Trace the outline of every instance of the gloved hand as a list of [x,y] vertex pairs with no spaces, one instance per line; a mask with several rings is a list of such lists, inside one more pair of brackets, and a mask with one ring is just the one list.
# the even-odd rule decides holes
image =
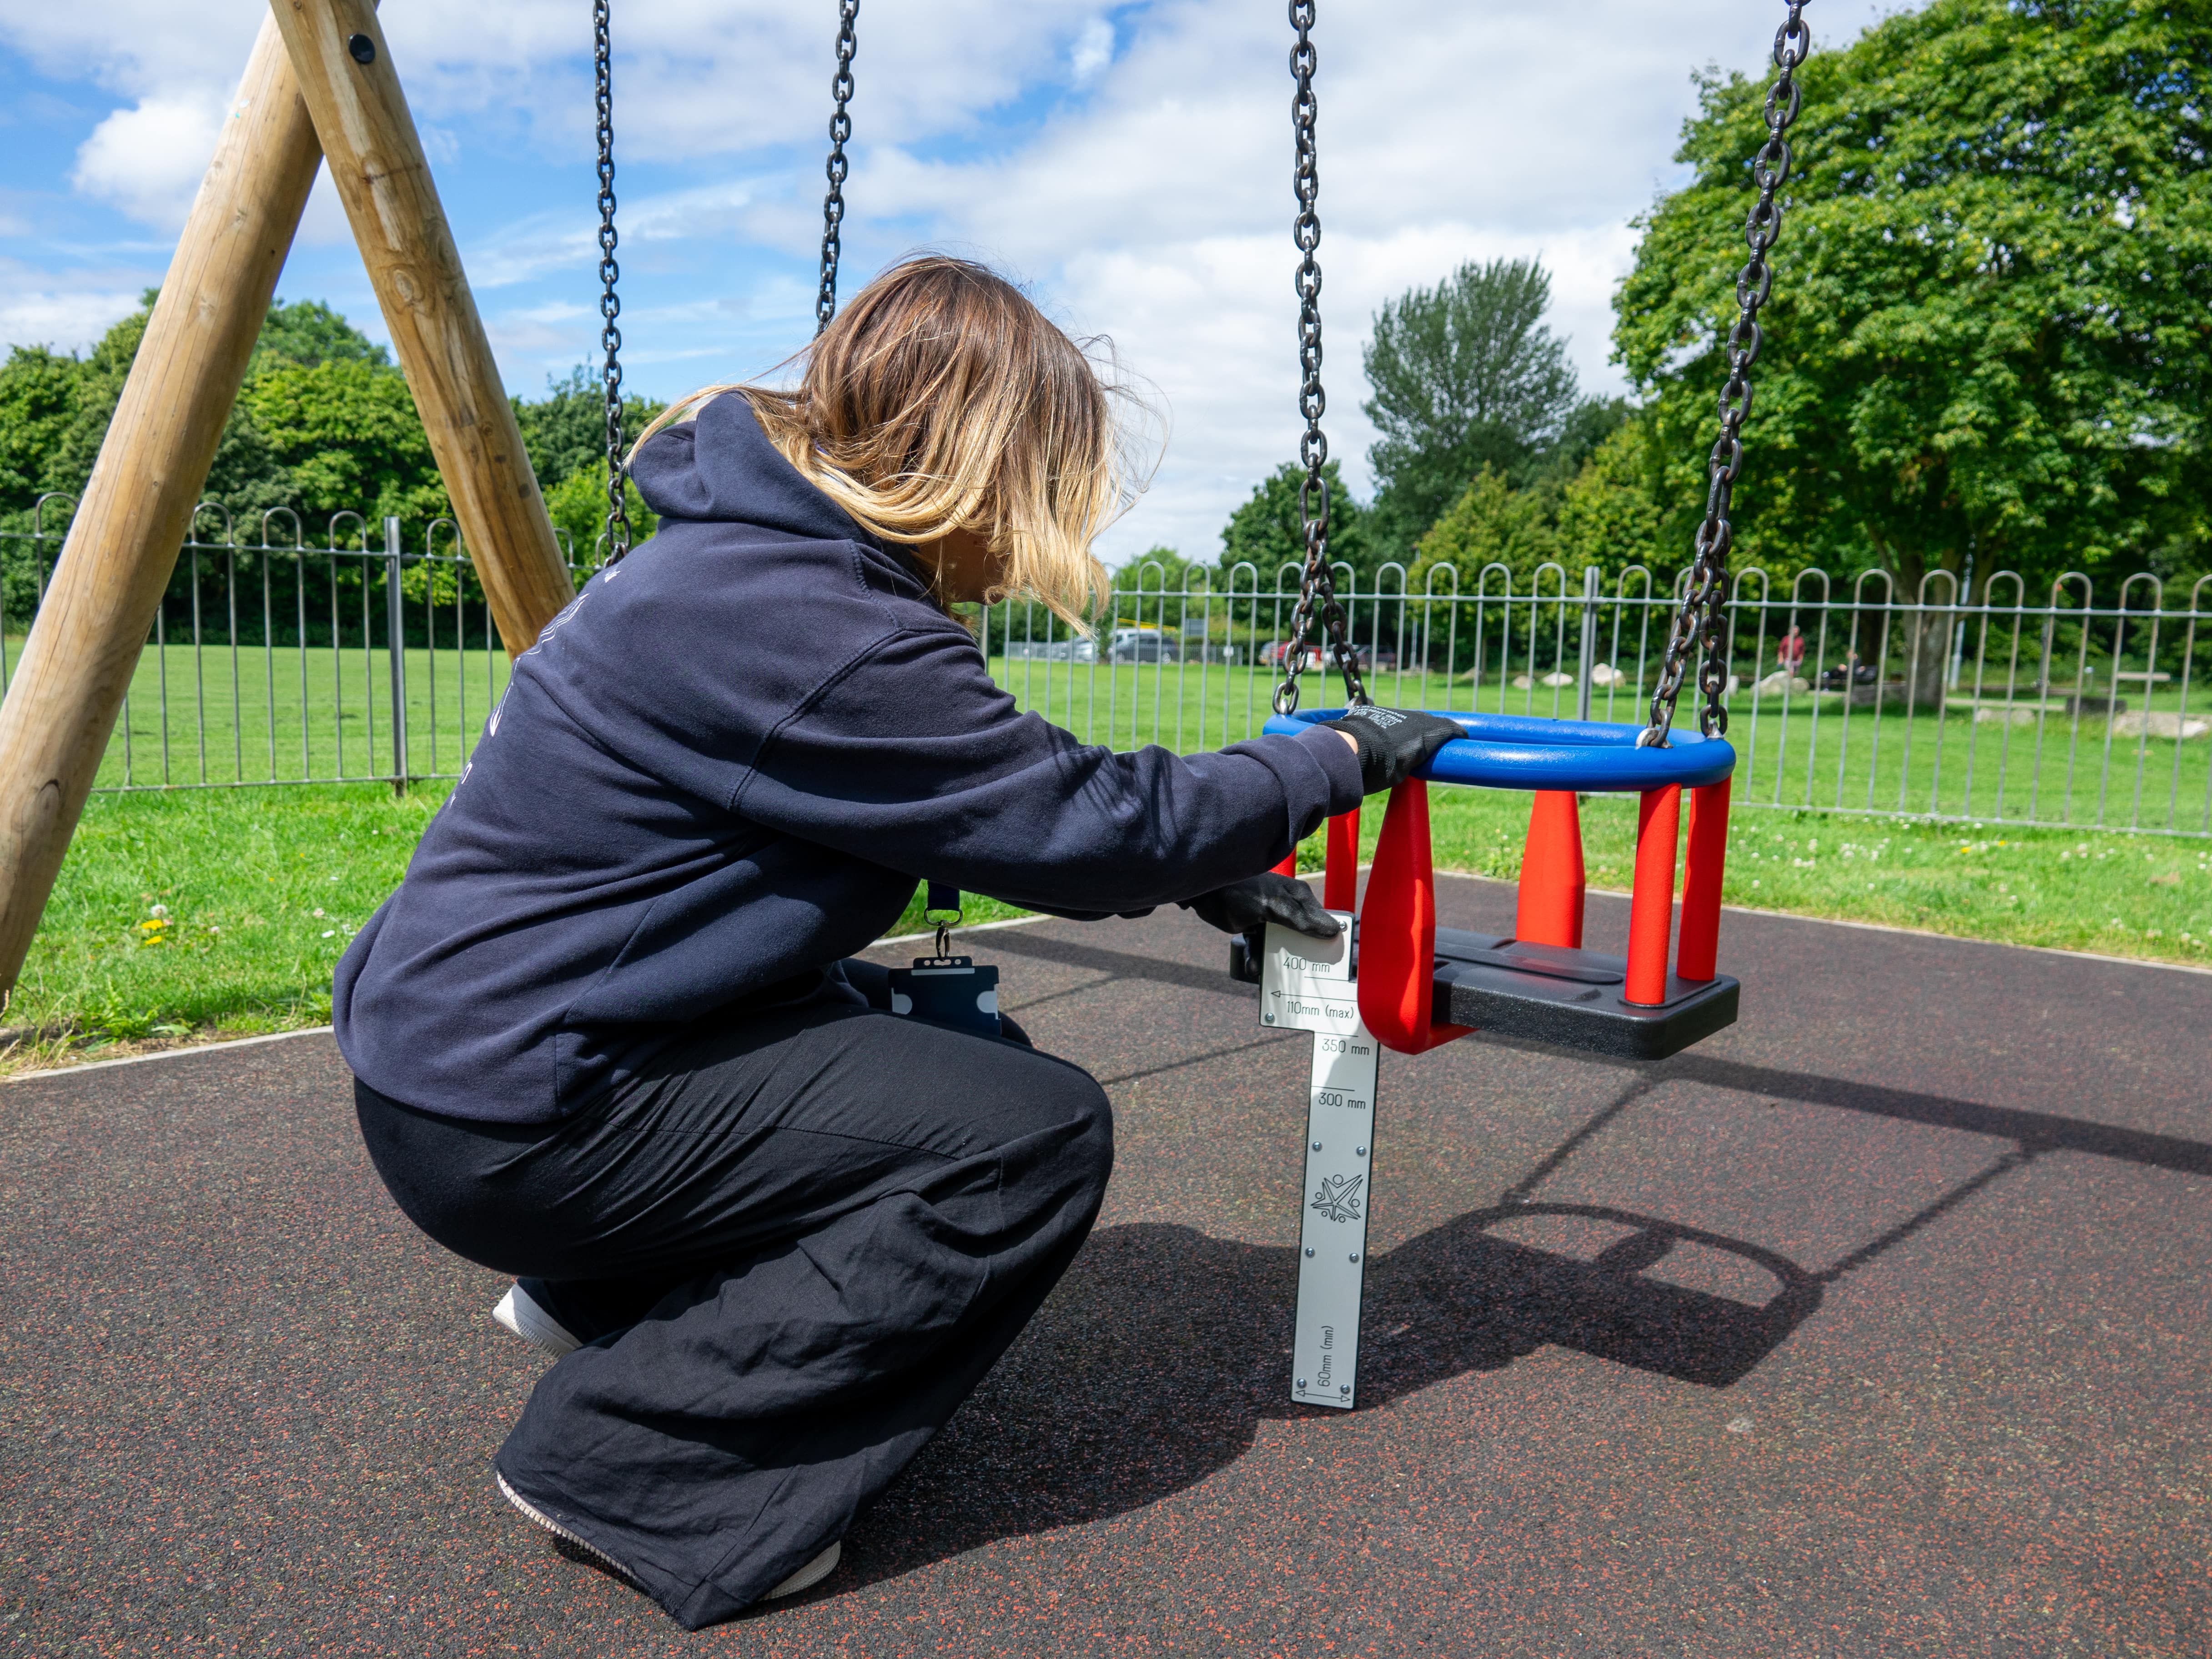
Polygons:
[[1341,931],[1341,924],[1322,906],[1307,884],[1271,871],[1181,903],[1202,920],[1224,933],[1244,933],[1273,921],[1315,939],[1332,939]]
[[1466,730],[1455,720],[1422,712],[1363,705],[1348,708],[1340,718],[1319,724],[1349,734],[1356,744],[1364,792],[1370,794],[1389,790],[1432,759],[1446,742],[1467,736]]

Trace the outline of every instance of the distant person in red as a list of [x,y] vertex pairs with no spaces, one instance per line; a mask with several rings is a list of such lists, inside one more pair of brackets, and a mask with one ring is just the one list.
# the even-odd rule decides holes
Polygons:
[[1802,674],[1805,652],[1805,643],[1800,628],[1793,624],[1778,645],[1778,660],[1780,670],[1788,677],[1794,678]]

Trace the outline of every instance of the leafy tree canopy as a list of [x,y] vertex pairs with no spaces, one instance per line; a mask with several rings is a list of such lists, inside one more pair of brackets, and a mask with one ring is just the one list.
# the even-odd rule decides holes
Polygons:
[[[605,464],[602,455],[582,464],[544,493],[548,510],[570,563],[591,566],[604,557],[603,538],[607,509]],[[655,532],[658,519],[644,503],[634,483],[624,478],[624,489],[634,546]]]
[[[1422,538],[1407,581],[1410,592],[1448,593],[1455,591],[1450,572],[1457,571],[1457,592],[1530,592],[1539,565],[1560,561],[1563,550],[1544,496],[1535,490],[1515,490],[1502,473],[1486,466],[1456,501],[1438,518]],[[1504,566],[1504,575],[1488,569],[1492,565]]]
[[290,476],[292,504],[311,526],[319,527],[334,513],[354,509],[375,520],[389,514],[419,526],[446,514],[446,497],[422,422],[403,377],[388,368],[356,358],[327,360],[312,366],[282,362],[252,378],[240,395],[240,410],[262,434]]
[[[229,510],[242,538],[255,539],[261,513],[281,507],[299,514],[305,534],[319,540],[330,515],[343,511],[402,517],[412,538],[451,510],[410,392],[387,352],[320,301],[272,304],[210,471],[204,495]],[[0,369],[0,519],[10,528],[27,527],[30,507],[42,493],[82,494],[149,321],[155,292],[149,289],[141,309],[119,322],[82,358],[40,347],[15,347]],[[536,402],[514,401],[520,425],[553,518],[578,556],[589,557],[605,514],[603,415],[596,379],[580,365]],[[626,429],[634,436],[661,407],[634,397],[625,402]],[[630,488],[633,533],[641,541],[656,523]],[[280,520],[270,533],[289,534]]]
[[1560,341],[1541,322],[1550,300],[1550,277],[1537,260],[1469,261],[1433,289],[1413,289],[1379,310],[1362,359],[1373,395],[1362,405],[1382,434],[1369,455],[1379,483],[1376,507],[1384,539],[1407,547],[1486,466],[1521,483],[1566,424],[1579,402],[1575,376]]
[[0,366],[0,502],[13,509],[27,508],[47,488],[55,454],[76,418],[83,366],[76,358],[56,354],[45,347],[14,347],[4,366]]
[[1549,561],[1564,568],[1569,586],[1578,588],[1585,567],[1598,568],[1610,592],[1626,580],[1628,592],[1642,592],[1641,581],[1629,574],[1640,567],[1661,590],[1681,561],[1679,549],[1663,540],[1667,518],[1658,490],[1662,474],[1649,422],[1633,417],[1614,425],[1570,478],[1547,476],[1529,487],[1515,489],[1503,474],[1487,468],[1422,538],[1407,584],[1413,592],[1452,592],[1455,571],[1458,592],[1473,593],[1483,584],[1486,567],[1502,565],[1487,577],[1490,592],[1553,592],[1559,578],[1548,574],[1538,581],[1538,567]]
[[272,305],[259,335],[252,363],[257,370],[275,362],[313,368],[327,362],[359,362],[386,369],[392,366],[387,349],[373,343],[325,302],[307,301],[287,303],[280,299]]
[[[1287,462],[1255,487],[1250,497],[1233,512],[1222,532],[1221,570],[1225,573],[1240,562],[1249,562],[1257,569],[1261,587],[1271,587],[1282,564],[1303,567],[1306,550],[1299,496],[1306,475],[1304,466]],[[1367,531],[1369,514],[1343,483],[1338,462],[1326,462],[1322,472],[1329,491],[1328,541],[1331,562],[1348,562],[1358,574],[1364,588],[1370,585],[1380,562]]]
[[[1737,501],[1739,556],[1784,571],[1814,562],[1840,572],[1881,565],[1914,589],[1926,570],[2018,568],[2038,586],[2068,567],[2109,578],[2149,563],[2180,570],[2208,562],[2207,412],[2212,406],[2211,13],[2191,0],[1934,0],[1807,63],[1787,206]],[[1752,155],[1764,137],[1761,86],[1731,76],[1706,79],[1679,153],[1696,178],[1648,215],[1635,268],[1617,297],[1616,354],[1645,394],[1668,465],[1667,545],[1686,546],[1704,495],[1702,472],[1724,367],[1717,340],[1733,322]]]
[[[526,448],[542,489],[549,492],[580,471],[595,472],[604,483],[606,448],[604,396],[599,377],[586,365],[579,362],[564,378],[548,377],[546,396],[536,401],[512,400]],[[665,406],[634,395],[624,399],[624,432],[629,441],[635,442],[637,435]]]

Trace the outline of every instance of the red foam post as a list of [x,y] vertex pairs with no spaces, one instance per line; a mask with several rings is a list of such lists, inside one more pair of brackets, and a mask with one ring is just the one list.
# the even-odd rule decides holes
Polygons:
[[1579,949],[1583,942],[1585,875],[1577,795],[1571,791],[1539,791],[1534,793],[1519,881],[1516,933],[1521,941]]
[[1356,807],[1349,812],[1328,819],[1324,882],[1323,906],[1332,911],[1348,912],[1356,910],[1359,841],[1359,811]]
[[1624,1000],[1634,1005],[1659,1006],[1666,1000],[1677,842],[1680,825],[1680,786],[1671,784],[1641,794]]
[[1297,852],[1295,844],[1291,853],[1284,860],[1273,868],[1273,872],[1295,878],[1297,875]]
[[1677,947],[1677,974],[1684,981],[1709,981],[1715,977],[1730,796],[1730,779],[1723,778],[1718,783],[1692,790],[1681,919]]
[[1435,957],[1436,908],[1425,783],[1411,779],[1391,791],[1360,917],[1358,988],[1360,1012],[1370,1033],[1386,1047],[1402,1053],[1419,1053],[1457,1038],[1473,1028],[1431,1024]]

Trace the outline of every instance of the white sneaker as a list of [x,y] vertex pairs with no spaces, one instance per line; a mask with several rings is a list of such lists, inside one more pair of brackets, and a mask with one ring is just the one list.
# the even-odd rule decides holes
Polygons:
[[837,1566],[842,1556],[842,1541],[832,1541],[823,1552],[764,1594],[763,1600],[788,1596],[811,1588],[823,1580]]
[[524,1291],[519,1282],[512,1285],[492,1312],[495,1321],[512,1334],[556,1359],[580,1347],[582,1343]]
[[[532,1522],[580,1550],[634,1584],[637,1580],[621,1564],[543,1512],[516,1492],[498,1471],[494,1470],[498,1489],[514,1508]],[[765,1593],[762,1600],[775,1599],[797,1594],[817,1584],[836,1567],[842,1558],[842,1540],[832,1542],[815,1557]]]

